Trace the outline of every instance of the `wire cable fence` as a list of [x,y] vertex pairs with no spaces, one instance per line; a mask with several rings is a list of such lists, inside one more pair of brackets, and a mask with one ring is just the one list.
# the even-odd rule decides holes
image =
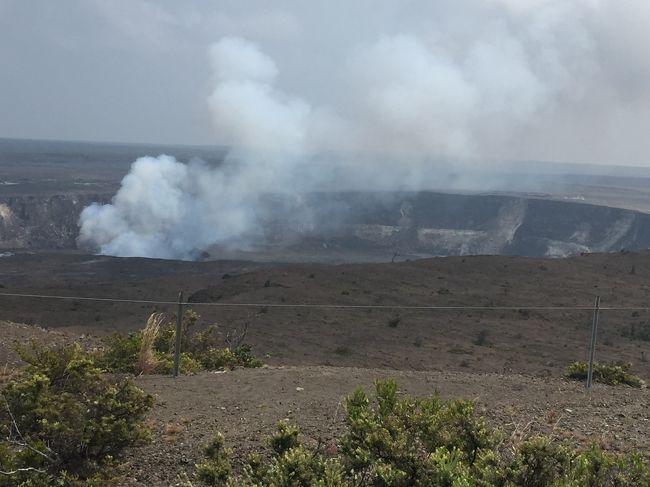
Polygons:
[[[531,305],[490,306],[456,305],[393,305],[359,304],[313,303],[276,303],[254,302],[207,302],[187,301],[183,304],[194,306],[228,307],[275,308],[304,308],[327,309],[359,309],[414,310],[485,310],[508,311],[526,310],[533,311],[551,311],[555,310],[578,311],[592,311],[595,306],[580,306],[558,305],[549,306]],[[161,305],[177,305],[178,301],[155,300],[149,299],[133,299],[85,296],[72,296],[0,292],[0,297],[34,298],[41,299],[87,301]],[[599,311],[650,311],[650,306],[599,306]]]
[[[152,299],[135,299],[100,296],[80,296],[13,292],[0,292],[0,298],[8,298],[82,302],[135,304],[151,306],[177,307],[176,319],[177,339],[180,339],[181,319],[185,308],[199,308],[224,309],[223,313],[228,313],[227,309],[253,309],[262,310],[271,309],[298,310],[363,310],[367,312],[378,310],[394,313],[401,313],[429,311],[452,312],[479,312],[482,317],[482,312],[518,312],[527,316],[529,312],[566,312],[587,313],[591,316],[590,339],[584,340],[590,344],[588,357],[589,369],[587,387],[591,387],[599,317],[602,312],[633,312],[632,317],[640,313],[650,311],[650,306],[602,306],[597,296],[593,305],[501,305],[443,305],[421,304],[348,304],[331,302],[327,303],[255,302],[223,302],[183,300],[182,291],[176,300]],[[179,342],[176,342],[173,375],[178,376],[178,363],[181,351]],[[397,327],[397,323],[389,323],[389,327]],[[646,359],[642,351],[642,360]],[[499,318],[504,321],[504,314]]]

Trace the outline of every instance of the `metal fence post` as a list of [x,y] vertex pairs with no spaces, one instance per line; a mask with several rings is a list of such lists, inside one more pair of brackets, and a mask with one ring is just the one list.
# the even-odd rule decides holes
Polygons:
[[598,324],[599,312],[600,300],[600,296],[596,296],[595,301],[593,313],[592,328],[590,347],[590,353],[588,367],[587,378],[587,382],[586,387],[591,389],[593,380],[593,369],[594,357]]
[[175,378],[178,376],[179,370],[181,347],[182,324],[183,310],[183,294],[180,290],[178,298],[178,305],[176,326],[175,341],[175,347],[173,367],[173,377]]

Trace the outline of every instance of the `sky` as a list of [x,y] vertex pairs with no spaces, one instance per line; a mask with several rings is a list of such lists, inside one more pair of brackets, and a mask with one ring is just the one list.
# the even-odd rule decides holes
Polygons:
[[643,0],[333,0],[325,2],[249,0],[0,0],[0,137],[186,144],[242,144],[294,154],[335,152],[395,154],[420,158],[432,155],[493,159],[504,158],[650,166],[650,2]]

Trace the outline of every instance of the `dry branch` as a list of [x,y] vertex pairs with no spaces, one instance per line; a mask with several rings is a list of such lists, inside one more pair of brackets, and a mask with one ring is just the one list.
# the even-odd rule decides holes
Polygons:
[[236,329],[228,332],[225,338],[225,342],[228,348],[232,349],[236,348],[242,344],[246,336],[249,324],[245,322],[243,329],[240,331]]

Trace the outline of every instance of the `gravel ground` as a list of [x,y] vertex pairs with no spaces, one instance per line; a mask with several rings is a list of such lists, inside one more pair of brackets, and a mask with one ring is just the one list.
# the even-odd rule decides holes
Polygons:
[[344,429],[342,399],[360,385],[370,389],[375,378],[392,377],[397,381],[400,391],[413,396],[426,396],[438,390],[443,398],[466,398],[475,399],[478,413],[486,416],[492,425],[501,427],[515,440],[529,434],[542,433],[564,439],[577,446],[587,446],[595,441],[610,451],[650,451],[650,392],[646,389],[597,385],[589,392],[580,384],[559,379],[532,377],[514,374],[408,371],[318,366],[299,366],[238,370],[222,373],[207,373],[175,379],[161,376],[143,376],[136,380],[138,385],[156,396],[156,405],[147,418],[154,431],[154,439],[150,444],[131,451],[126,459],[130,474],[125,480],[125,486],[176,486],[178,473],[192,473],[194,463],[201,460],[201,448],[217,430],[224,433],[236,466],[252,450],[263,447],[265,438],[273,431],[277,422],[286,419],[299,426],[308,441],[322,441],[330,451],[336,448],[336,439]]

